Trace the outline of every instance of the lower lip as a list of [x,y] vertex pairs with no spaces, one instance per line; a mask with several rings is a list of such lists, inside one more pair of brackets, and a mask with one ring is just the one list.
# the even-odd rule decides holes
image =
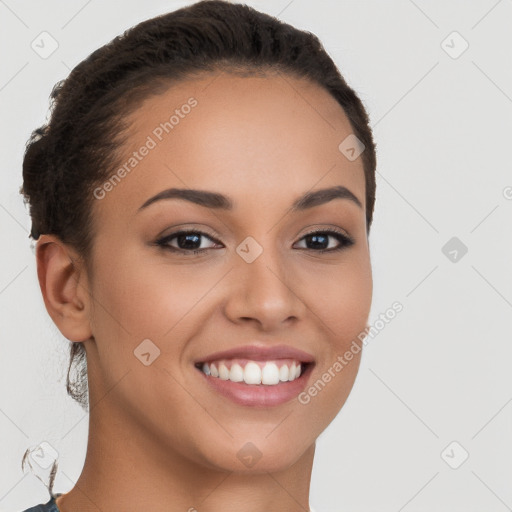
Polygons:
[[228,380],[223,380],[218,377],[207,376],[201,369],[197,369],[201,374],[211,388],[240,405],[254,407],[266,408],[283,404],[297,397],[305,388],[309,379],[314,363],[310,363],[297,379],[289,382],[281,382],[275,385],[250,385],[243,382],[239,383]]

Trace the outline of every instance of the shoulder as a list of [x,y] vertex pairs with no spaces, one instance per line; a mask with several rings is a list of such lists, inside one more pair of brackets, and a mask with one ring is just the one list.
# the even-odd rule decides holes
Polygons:
[[41,504],[39,504],[24,510],[24,511],[21,512],[59,512],[59,510],[55,502],[56,497],[60,496],[60,492],[50,499],[47,503]]

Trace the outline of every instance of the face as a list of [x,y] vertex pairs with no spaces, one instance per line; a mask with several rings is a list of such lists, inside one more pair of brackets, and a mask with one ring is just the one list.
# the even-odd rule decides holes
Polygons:
[[[105,398],[125,426],[157,444],[162,452],[174,453],[202,465],[234,471],[277,471],[297,461],[338,413],[353,387],[361,356],[359,336],[365,329],[371,303],[372,283],[365,214],[365,183],[361,157],[350,162],[337,147],[353,131],[342,109],[328,93],[316,85],[287,76],[245,77],[217,73],[178,84],[159,96],[149,97],[130,117],[131,131],[118,167],[126,169],[95,192],[94,217],[98,227],[92,258],[94,273],[88,285],[92,296],[90,322],[95,345],[87,344],[91,393]],[[243,454],[262,456],[253,468],[244,463]],[[173,188],[200,191],[185,196],[179,192],[160,194]],[[302,363],[300,376],[293,381],[294,362]],[[268,384],[250,384],[260,371]],[[241,349],[221,358],[215,353]],[[335,192],[311,195],[332,187]]]

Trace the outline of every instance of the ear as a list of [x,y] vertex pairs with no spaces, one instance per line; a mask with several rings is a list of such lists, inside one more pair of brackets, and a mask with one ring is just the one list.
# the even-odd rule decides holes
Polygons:
[[37,242],[36,249],[37,274],[46,309],[54,322],[64,336],[71,341],[84,341],[92,337],[89,319],[90,301],[86,272],[76,252],[54,235],[41,235]]

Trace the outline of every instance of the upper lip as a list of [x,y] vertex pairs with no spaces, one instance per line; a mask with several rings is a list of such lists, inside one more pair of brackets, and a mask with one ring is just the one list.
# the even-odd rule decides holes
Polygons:
[[286,345],[266,346],[254,345],[248,345],[236,347],[232,349],[216,352],[195,361],[196,364],[223,359],[227,359],[242,358],[256,360],[294,359],[300,362],[311,363],[315,361],[314,357],[305,351]]

